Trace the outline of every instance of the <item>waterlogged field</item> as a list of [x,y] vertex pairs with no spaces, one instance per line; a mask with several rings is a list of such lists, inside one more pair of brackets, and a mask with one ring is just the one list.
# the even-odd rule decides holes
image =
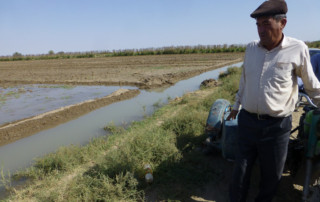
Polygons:
[[[0,97],[0,125],[34,116],[57,109],[67,106],[72,105],[89,100],[94,99],[101,98],[110,94],[115,91],[120,89],[120,87],[114,86],[83,86],[61,85],[31,84],[33,85],[20,85],[13,87],[4,88],[0,87],[1,96]],[[128,89],[133,89],[133,87],[122,87]]]
[[[0,62],[0,111],[1,115],[0,122],[0,146],[64,122],[105,105],[135,96],[139,93],[138,90],[123,91],[112,95],[105,100],[101,98],[120,88],[131,89],[141,88],[144,89],[153,89],[161,87],[169,86],[180,80],[192,77],[201,73],[224,66],[242,61],[244,53],[217,53],[213,54],[162,55],[93,58],[42,60],[12,61],[4,61]],[[91,99],[99,100],[99,104],[91,103],[88,105],[78,105],[77,103],[86,101]],[[60,108],[59,114],[55,113],[48,116],[45,114]],[[65,106],[73,106],[64,109]],[[36,117],[32,119],[28,119],[28,117]]]

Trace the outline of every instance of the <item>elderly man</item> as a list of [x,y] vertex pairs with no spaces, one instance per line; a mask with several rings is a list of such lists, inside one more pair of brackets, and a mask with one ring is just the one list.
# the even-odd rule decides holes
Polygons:
[[256,20],[257,29],[260,41],[254,41],[247,45],[242,74],[240,81],[239,90],[236,96],[236,101],[232,111],[227,119],[233,119],[237,116],[239,109],[238,122],[237,150],[233,176],[230,186],[230,202],[245,201],[247,196],[250,180],[251,172],[256,159],[258,158],[261,174],[260,191],[255,201],[271,201],[275,194],[282,174],[286,158],[289,139],[292,123],[291,115],[294,110],[298,97],[298,93],[297,76],[301,77],[305,85],[305,89],[310,96],[316,101],[320,101],[320,84],[313,72],[307,46],[301,41],[284,35],[283,30],[286,25],[287,21],[286,15],[287,11],[287,5],[285,1],[281,0],[270,0],[262,3],[250,16]]

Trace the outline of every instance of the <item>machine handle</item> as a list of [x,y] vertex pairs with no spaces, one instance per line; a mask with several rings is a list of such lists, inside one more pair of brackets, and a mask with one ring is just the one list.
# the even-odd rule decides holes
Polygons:
[[315,105],[307,94],[300,92],[299,91],[299,96],[301,96],[307,99],[307,102],[313,107],[318,108],[317,105]]

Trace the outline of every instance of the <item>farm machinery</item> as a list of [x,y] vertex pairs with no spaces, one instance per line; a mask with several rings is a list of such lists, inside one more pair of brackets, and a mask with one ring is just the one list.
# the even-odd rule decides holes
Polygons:
[[[303,112],[300,117],[299,125],[291,131],[291,135],[288,147],[288,154],[285,168],[290,171],[290,173],[294,180],[294,183],[303,186],[302,201],[307,202],[320,202],[320,111],[317,107],[306,94],[301,92],[299,95],[299,100],[296,105],[296,110],[303,108]],[[218,99],[212,105],[207,119],[206,130],[207,138],[205,142],[206,148],[212,152],[221,152],[224,158],[231,161],[235,159],[235,154],[237,130],[237,118],[233,120],[226,120],[226,119],[231,111],[231,106],[229,101],[224,99]]]

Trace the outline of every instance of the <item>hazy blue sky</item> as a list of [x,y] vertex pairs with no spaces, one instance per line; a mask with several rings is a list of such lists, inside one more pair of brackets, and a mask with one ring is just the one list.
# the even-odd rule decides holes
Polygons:
[[[149,48],[154,47],[189,45],[244,44],[258,38],[254,19],[250,18],[249,14],[265,0],[131,0],[0,0],[0,55],[12,55],[15,51],[24,54],[44,54],[51,50],[55,52],[96,51],[108,50]],[[320,40],[320,0],[287,0],[288,8],[288,22],[284,34],[306,41]]]

